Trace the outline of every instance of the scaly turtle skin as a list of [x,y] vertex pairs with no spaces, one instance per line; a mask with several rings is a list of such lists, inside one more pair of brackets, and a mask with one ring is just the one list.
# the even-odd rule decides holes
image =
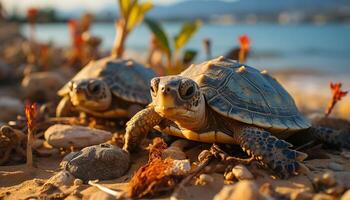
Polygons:
[[283,178],[301,171],[306,168],[301,162],[308,156],[304,153],[291,149],[292,145],[283,140],[292,134],[298,132],[310,133],[321,141],[341,147],[350,147],[350,137],[345,132],[319,127],[312,127],[308,120],[300,114],[292,98],[284,88],[273,78],[264,71],[261,72],[251,67],[243,65],[231,60],[220,57],[198,65],[193,65],[177,76],[169,76],[153,78],[151,82],[151,91],[153,102],[146,108],[135,115],[127,124],[124,149],[130,151],[136,148],[150,129],[154,127],[162,132],[196,141],[211,143],[217,142],[222,143],[237,144],[241,146],[244,151],[272,169]]
[[56,113],[57,116],[69,116],[75,110],[97,117],[108,118],[114,118],[131,117],[138,111],[151,102],[151,97],[148,91],[150,85],[150,81],[156,74],[150,69],[146,68],[142,65],[131,60],[115,59],[109,57],[96,61],[92,61],[86,66],[69,82],[57,93],[63,97],[57,108]]

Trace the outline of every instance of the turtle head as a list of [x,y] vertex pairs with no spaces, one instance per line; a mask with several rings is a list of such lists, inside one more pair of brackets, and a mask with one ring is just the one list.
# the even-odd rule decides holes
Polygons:
[[205,104],[204,97],[199,88],[198,84],[194,81],[190,79],[180,76],[165,76],[151,79],[151,92],[153,101],[152,103],[155,107],[155,111],[163,117],[167,118],[173,121],[179,125],[185,128],[195,128],[200,125],[196,123],[205,118]]
[[70,81],[68,85],[69,87],[69,94],[71,101],[74,106],[80,107],[88,110],[101,111],[106,110],[110,106],[112,98],[111,92],[107,84],[103,80],[95,79],[85,79],[81,80],[76,80]]

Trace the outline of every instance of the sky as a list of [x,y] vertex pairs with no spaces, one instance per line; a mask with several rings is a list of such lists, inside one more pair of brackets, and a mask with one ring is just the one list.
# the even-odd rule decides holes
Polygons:
[[[15,7],[20,11],[24,11],[29,7],[52,7],[57,8],[63,10],[70,10],[82,6],[87,10],[95,11],[100,9],[107,4],[115,3],[118,1],[116,0],[0,0],[0,1],[8,12],[12,11]],[[163,5],[170,4],[182,1],[184,0],[153,0],[154,3]]]

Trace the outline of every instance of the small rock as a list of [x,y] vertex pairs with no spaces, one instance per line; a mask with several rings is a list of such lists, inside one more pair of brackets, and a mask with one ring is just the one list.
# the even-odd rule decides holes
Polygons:
[[346,159],[350,159],[350,151],[342,151],[341,156]]
[[55,100],[59,97],[57,97],[57,92],[65,83],[66,82],[64,78],[60,73],[54,72],[36,72],[25,76],[21,83],[24,95],[28,98],[35,98],[31,100],[42,101],[50,101]]
[[74,185],[77,186],[79,186],[83,184],[83,181],[80,179],[75,179],[74,181]]
[[250,181],[245,180],[239,182],[234,185],[230,185],[224,186],[222,190],[217,194],[215,195],[214,200],[232,200],[236,199],[253,200],[257,200],[262,199],[262,197],[259,192],[258,188],[254,181]]
[[108,144],[103,144],[87,147],[78,152],[75,152],[67,155],[62,161],[67,163],[60,165],[64,165],[65,169],[78,178],[86,182],[89,180],[105,180],[117,178],[125,174],[129,167],[130,161],[129,154],[118,147]]
[[181,160],[186,159],[187,156],[186,155],[180,148],[176,147],[174,147],[170,146],[169,148],[165,149],[162,153],[162,157],[163,159],[167,158],[171,158],[175,160]]
[[109,132],[97,129],[90,128],[82,126],[76,126],[57,124],[48,128],[45,132],[44,136],[48,143],[53,146],[59,148],[71,148],[69,147],[81,148],[93,145],[104,143],[112,138],[112,134]]
[[46,185],[50,184],[54,185],[58,187],[63,186],[68,186],[72,185],[75,178],[74,178],[72,174],[65,170],[62,170],[53,176],[49,179],[47,181],[44,185]]
[[344,167],[343,166],[339,164],[334,162],[330,162],[328,165],[328,168],[333,170],[336,171],[343,171],[344,169]]
[[196,182],[196,184],[201,185],[206,185],[213,182],[214,180],[215,179],[211,176],[207,174],[201,174],[198,178]]
[[15,98],[11,97],[9,97],[3,96],[5,97],[0,97],[0,111],[1,109],[0,116],[0,120],[2,121],[6,121],[15,120],[17,117],[17,115],[23,114],[24,108],[24,107],[23,103],[19,100]]
[[350,200],[350,189],[348,190],[344,193],[340,199],[341,200]]
[[240,165],[237,165],[231,170],[234,176],[239,180],[249,180],[254,179],[254,177],[250,171],[243,165],[239,164]]
[[166,173],[168,174],[182,176],[180,175],[185,175],[189,173],[191,169],[191,165],[189,160],[185,159],[187,160],[173,160],[172,166]]

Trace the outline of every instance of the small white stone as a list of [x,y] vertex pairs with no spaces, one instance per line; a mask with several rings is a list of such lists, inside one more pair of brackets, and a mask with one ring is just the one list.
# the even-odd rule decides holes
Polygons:
[[198,177],[197,182],[197,184],[202,185],[204,185],[214,182],[214,178],[211,176],[207,174],[202,174]]
[[177,175],[185,175],[189,173],[191,169],[190,161],[187,159],[185,160],[173,160],[173,164],[172,167],[170,167],[166,173],[166,174]]
[[237,199],[238,200],[242,199],[247,200],[257,200],[262,199],[262,197],[255,182],[251,181],[248,181],[244,180],[246,181],[241,181],[233,185],[228,185],[223,187],[223,188],[219,193],[215,195],[214,200],[233,200]]
[[262,74],[266,75],[267,73],[268,75],[268,71],[266,70],[262,70],[261,73]]
[[235,177],[239,180],[249,180],[254,179],[254,177],[250,171],[243,165],[239,164],[240,165],[236,165],[233,169],[232,167],[232,172]]
[[47,142],[51,145],[58,148],[71,148],[69,147],[81,148],[93,145],[104,143],[112,138],[112,133],[102,130],[90,128],[82,126],[76,126],[57,124],[50,127],[46,130],[44,135]]
[[236,72],[241,73],[247,70],[246,69],[246,68],[243,64],[239,69],[238,68]]

